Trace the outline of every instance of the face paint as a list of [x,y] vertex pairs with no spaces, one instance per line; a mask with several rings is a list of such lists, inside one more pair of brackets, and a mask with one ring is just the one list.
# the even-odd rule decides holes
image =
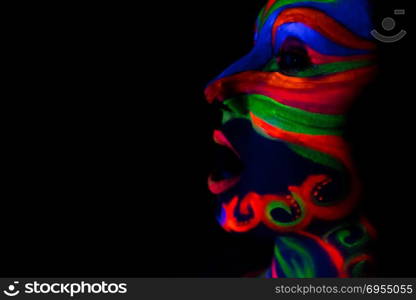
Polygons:
[[229,67],[209,84],[204,92],[209,103],[219,103],[223,114],[221,127],[213,133],[214,140],[222,150],[217,170],[209,176],[208,185],[212,193],[218,195],[219,209],[218,220],[225,230],[232,232],[242,232],[267,230],[276,233],[275,255],[268,274],[273,277],[342,277],[358,275],[364,264],[372,259],[362,250],[370,239],[368,222],[352,218],[359,200],[361,187],[348,145],[343,136],[346,114],[364,87],[368,85],[376,73],[375,54],[375,45],[370,39],[371,26],[367,1],[363,0],[270,0],[257,17],[254,48],[250,53]]

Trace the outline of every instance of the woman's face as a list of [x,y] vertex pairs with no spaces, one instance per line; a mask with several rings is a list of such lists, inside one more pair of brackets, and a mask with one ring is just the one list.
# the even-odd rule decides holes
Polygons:
[[208,102],[219,104],[222,111],[222,126],[213,132],[214,141],[218,144],[217,166],[209,178],[209,189],[218,196],[218,220],[227,231],[243,232],[259,228],[267,228],[277,232],[287,232],[301,230],[317,222],[330,222],[344,217],[351,213],[359,198],[360,185],[346,144],[342,136],[346,112],[375,71],[374,54],[375,45],[370,40],[371,24],[366,0],[321,0],[311,1],[289,0],[270,0],[260,13],[256,24],[255,45],[250,53],[232,65],[210,83],[205,91]]

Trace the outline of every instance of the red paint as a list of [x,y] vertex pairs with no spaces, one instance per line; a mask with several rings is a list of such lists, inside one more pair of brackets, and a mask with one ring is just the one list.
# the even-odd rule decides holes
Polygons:
[[271,202],[279,202],[284,203],[288,206],[292,206],[292,203],[296,201],[293,197],[287,198],[287,196],[271,195],[265,195],[261,197],[263,207],[264,207],[262,215],[262,220],[265,225],[274,230],[280,232],[291,232],[303,229],[308,226],[314,216],[309,212],[307,207],[305,205],[303,214],[298,217],[302,218],[300,222],[294,225],[288,226],[283,226],[279,225],[272,221],[267,217],[266,208]]
[[364,61],[372,60],[376,57],[372,54],[359,55],[345,56],[335,56],[325,55],[318,52],[308,46],[304,45],[303,46],[307,52],[312,64],[316,65],[347,61],[353,62],[354,61]]
[[310,197],[310,193],[314,185],[325,179],[323,175],[311,176],[304,182],[300,188],[292,187],[288,188],[292,191],[300,193],[302,198],[307,204],[307,209],[317,218],[327,220],[335,220],[347,216],[353,209],[358,202],[361,188],[356,171],[353,165],[348,145],[342,137],[326,135],[311,135],[286,131],[271,125],[259,118],[252,113],[250,113],[253,124],[261,129],[268,135],[274,138],[280,139],[290,143],[310,148],[317,151],[327,154],[341,161],[349,172],[351,181],[350,193],[347,198],[333,205],[327,206],[320,206],[314,203]]
[[234,186],[239,182],[240,178],[241,177],[235,177],[218,181],[214,181],[211,176],[209,176],[208,181],[208,188],[210,192],[216,195],[220,194],[226,191]]
[[314,78],[303,78],[287,76],[277,72],[248,71],[240,73],[224,78],[217,80],[205,89],[206,100],[211,103],[215,100],[221,101],[242,94],[260,94],[271,98],[280,103],[312,112],[328,114],[341,114],[346,112],[361,89],[365,85],[370,81],[375,70],[375,66],[370,66],[361,68]]
[[222,225],[225,230],[230,231],[241,232],[245,232],[250,230],[256,227],[260,223],[262,211],[265,210],[261,204],[260,197],[257,193],[248,193],[241,202],[239,209],[241,214],[248,214],[248,207],[252,207],[253,214],[252,218],[246,221],[242,222],[238,220],[235,216],[235,212],[238,207],[238,202],[239,198],[236,196],[228,203],[224,203],[222,206],[225,214],[224,219]]
[[[345,272],[351,273],[353,267],[357,264],[363,262],[373,262],[373,258],[369,255],[364,253],[365,254],[358,255],[355,257],[346,262],[344,269],[347,271]],[[354,274],[349,274],[352,275]]]
[[375,228],[369,221],[366,217],[362,216],[360,220],[362,225],[363,225],[366,231],[370,237],[371,238],[374,240],[375,239],[377,239],[378,234],[376,229]]
[[309,8],[290,8],[281,12],[281,13],[274,23],[272,31],[273,46],[275,42],[276,31],[282,24],[297,22],[302,23],[316,31],[322,34],[336,43],[350,48],[368,50],[374,50],[376,46],[375,43],[360,38],[333,19],[321,11]]
[[338,277],[343,278],[349,277],[348,276],[348,275],[344,268],[344,266],[345,262],[343,257],[339,251],[336,248],[319,237],[310,233],[306,232],[303,231],[298,233],[312,239],[319,245],[320,245],[323,250],[327,253],[330,258],[331,261],[336,268],[338,272]]
[[265,8],[264,13],[263,11],[262,19],[264,20],[265,15],[266,16],[270,9],[276,1],[277,0],[269,0],[266,5]]
[[271,269],[272,278],[279,278],[276,270],[276,262],[274,258],[272,261],[272,267],[271,265],[272,271]]

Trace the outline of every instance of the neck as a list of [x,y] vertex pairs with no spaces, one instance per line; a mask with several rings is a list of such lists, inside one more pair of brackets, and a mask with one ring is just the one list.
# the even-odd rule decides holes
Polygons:
[[371,241],[375,238],[375,232],[373,228],[364,217],[359,217],[355,216],[346,220],[330,224],[311,227],[306,231],[302,231],[283,234],[276,237],[274,245],[273,257],[271,265],[267,271],[266,276],[270,278],[302,278],[325,277],[360,277],[365,275],[371,265],[373,260],[369,250]]

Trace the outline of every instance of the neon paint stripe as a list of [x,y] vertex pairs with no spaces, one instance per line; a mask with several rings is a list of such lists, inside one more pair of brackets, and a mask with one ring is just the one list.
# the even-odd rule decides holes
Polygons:
[[242,94],[259,94],[269,97],[282,104],[291,106],[311,112],[326,114],[342,114],[347,110],[362,86],[368,83],[376,69],[375,65],[313,78],[302,78],[287,76],[277,72],[249,71],[233,75],[216,81],[207,87],[205,94],[208,102],[213,102],[216,98],[220,101]]
[[[289,76],[279,73],[274,73],[258,71],[248,71],[237,74],[218,80],[206,88],[206,95],[210,103],[216,98],[222,101],[227,98],[226,93],[232,87],[243,87],[249,84],[253,83],[257,85],[266,85],[276,88],[296,90],[309,90],[326,88],[330,88],[335,85],[339,86],[339,85],[347,82],[352,83],[358,82],[359,85],[364,84],[363,78],[367,78],[370,72],[376,68],[371,67],[367,67],[356,70],[352,70],[341,73],[332,74],[329,76],[325,76],[311,80]],[[237,89],[236,93],[244,92],[244,89]]]
[[258,35],[260,27],[261,27],[261,17],[264,12],[265,8],[263,7],[260,11],[260,12],[256,20],[255,27],[255,31],[254,40],[255,44],[258,38]]
[[362,225],[363,225],[370,237],[370,238],[375,239],[377,239],[378,235],[377,230],[375,228],[366,217],[362,216],[360,219]]
[[340,277],[342,278],[346,278],[347,274],[344,269],[344,265],[345,263],[344,259],[339,251],[333,246],[323,240],[317,236],[314,235],[310,233],[306,232],[303,231],[298,233],[312,239],[316,242],[325,250],[333,264],[336,268]]
[[322,54],[316,51],[307,45],[303,45],[305,48],[311,61],[311,63],[315,65],[332,63],[344,61],[372,61],[375,59],[375,55],[373,54],[354,55],[346,56],[342,56],[328,55]]
[[369,237],[367,236],[362,237],[362,239],[358,240],[357,240],[352,243],[347,242],[347,238],[349,237],[351,233],[347,230],[342,230],[337,233],[337,239],[344,247],[351,248],[356,248],[365,244],[369,239]]
[[[315,50],[310,46],[301,41],[293,40],[293,36],[289,43],[298,47],[304,48],[306,51],[310,60],[311,64],[316,65],[333,63],[337,62],[356,61],[374,61],[376,57],[375,54],[370,54],[348,55],[343,56],[337,55],[330,55],[319,52]],[[270,60],[269,65],[273,62],[277,63],[275,56]],[[287,44],[284,41],[283,44]],[[278,56],[279,54],[275,55]]]
[[300,146],[293,144],[288,144],[288,147],[293,151],[299,155],[316,163],[319,164],[329,167],[340,172],[345,172],[345,169],[341,162],[336,159],[324,153],[319,152],[308,148],[306,147]]
[[287,23],[283,24],[279,27],[277,32],[275,36],[275,43],[270,42],[273,46],[274,53],[277,53],[284,43],[288,38],[295,38],[302,41],[306,45],[312,48],[316,51],[322,54],[336,56],[347,56],[369,54],[370,50],[351,48],[337,43],[321,33],[313,29],[302,23],[299,22],[295,23]]
[[289,132],[273,126],[264,121],[252,113],[250,113],[250,116],[254,125],[263,130],[272,137],[283,140],[287,142],[306,147],[312,148],[312,149],[329,155],[341,161],[348,169],[352,170],[352,163],[351,159],[348,155],[349,151],[348,145],[342,137],[327,135],[312,135]]
[[373,260],[371,256],[365,253],[361,254],[349,259],[345,264],[345,269],[348,271],[352,266],[351,274],[352,276],[357,277],[363,274],[362,273],[363,264],[367,262],[371,262]]
[[284,6],[299,3],[306,2],[327,3],[333,3],[338,1],[336,0],[316,0],[312,1],[298,0],[270,0],[266,6],[266,8],[263,13],[262,16],[262,21],[261,25],[263,25],[265,21],[270,15],[278,9]]
[[345,61],[343,62],[337,62],[325,64],[317,65],[313,66],[313,67],[303,71],[298,72],[293,76],[300,77],[309,77],[325,75],[331,74],[339,72],[343,72],[355,69],[370,66],[375,63],[371,61]]
[[272,271],[271,269],[272,278],[279,278],[277,273],[276,268],[277,268],[275,259],[273,259],[272,262]]
[[250,220],[242,222],[238,221],[235,215],[235,210],[237,209],[239,200],[238,196],[233,197],[229,203],[222,203],[222,211],[220,219],[220,222],[224,229],[228,231],[245,232],[250,230],[256,227],[260,223],[263,210],[263,206],[260,200],[260,196],[255,193],[248,193],[242,200],[240,206],[240,212],[248,214],[248,207],[252,207],[253,215]]
[[[296,230],[301,230],[307,227],[310,223],[314,214],[308,213],[308,208],[300,195],[296,191],[290,194],[285,196],[281,195],[264,195],[260,197],[261,203],[256,206],[262,205],[261,211],[263,211],[262,218],[263,223],[270,228],[277,231],[282,232],[292,232]],[[295,220],[291,222],[281,222],[274,220],[271,214],[272,209],[281,208],[285,210],[290,214],[293,212],[288,207],[294,207],[297,203],[299,211],[295,211]]]
[[[284,257],[277,245],[275,245],[274,250],[274,254],[277,261],[282,270],[286,277],[293,278],[311,278],[316,276],[314,269],[315,265],[313,260],[311,256],[308,252],[289,237],[279,237],[283,245],[289,248],[291,253],[295,252],[304,260],[301,268],[298,264],[295,259],[289,260],[293,265],[293,267],[290,266],[287,261]],[[303,266],[304,270],[301,270]]]
[[361,187],[356,170],[349,155],[350,151],[348,145],[342,137],[327,135],[312,135],[289,132],[275,127],[260,119],[252,113],[250,113],[251,120],[256,130],[260,130],[271,137],[300,146],[311,148],[313,150],[324,153],[333,157],[341,162],[349,173],[351,181],[351,190],[347,198],[332,206],[320,206],[313,202],[311,198],[306,195],[303,199],[308,202],[307,207],[312,210],[315,217],[319,219],[330,220],[335,220],[346,216],[353,210],[359,199]]
[[275,43],[275,36],[278,28],[282,25],[288,23],[302,23],[325,36],[336,43],[350,48],[368,50],[374,50],[376,46],[374,43],[360,38],[333,19],[322,12],[314,9],[306,8],[293,8],[284,10],[279,16],[273,26],[272,32],[273,46]]
[[271,214],[272,211],[279,208],[285,210],[288,214],[292,214],[290,207],[290,202],[286,198],[282,199],[276,199],[276,201],[269,201],[265,206],[265,213],[264,217],[268,219],[267,220],[266,224],[272,224],[272,227],[278,230],[281,230],[285,228],[290,228],[290,231],[294,230],[296,225],[302,224],[302,229],[307,225],[303,222],[307,213],[305,212],[305,208],[301,198],[298,195],[294,194],[293,195],[294,200],[299,204],[301,211],[301,215],[292,222],[280,222],[274,219]]
[[[282,104],[266,96],[253,94],[237,97],[224,101],[224,104],[229,107],[239,115],[246,116],[249,110],[264,120],[273,125],[286,130],[301,133],[316,134],[339,135],[342,133],[341,128],[345,121],[345,115],[332,115],[313,113],[303,110]],[[243,115],[237,106],[243,106],[247,112]]]
[[[289,76],[295,77],[311,77],[318,76],[327,75],[335,73],[348,71],[356,69],[373,65],[375,61],[369,60],[346,60],[342,61],[331,62],[327,63],[315,64],[308,68],[304,70],[295,72]],[[273,58],[265,67],[262,71],[269,72],[279,72],[280,68],[276,58]],[[332,59],[336,59],[334,56]],[[322,62],[322,56],[321,59]]]
[[276,0],[268,0],[268,1],[262,12],[260,14],[264,20],[265,15],[268,13],[269,13],[271,7],[275,4]]
[[[358,248],[366,243],[370,240],[370,236],[364,225],[360,223],[356,223],[352,224],[348,223],[344,223],[334,228],[323,235],[323,239],[329,243],[333,241],[341,246],[341,250],[347,250],[351,251],[351,249]],[[351,236],[352,230],[348,229],[351,227],[357,227],[353,229],[360,229],[361,235],[357,238],[355,235],[355,241],[349,243],[347,240],[348,237]]]
[[266,65],[262,70],[262,71],[267,72],[278,72],[280,69],[278,62],[276,57],[273,57]]

